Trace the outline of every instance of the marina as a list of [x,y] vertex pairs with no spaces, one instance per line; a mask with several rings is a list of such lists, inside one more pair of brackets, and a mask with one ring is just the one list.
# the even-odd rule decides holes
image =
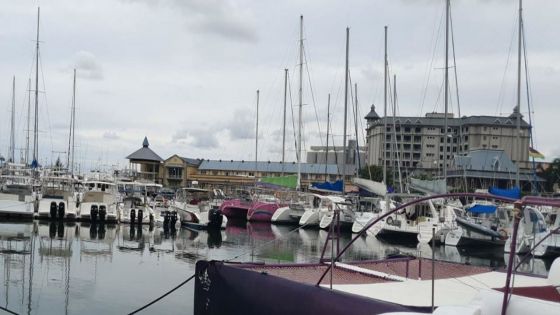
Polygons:
[[[496,32],[492,36],[510,38],[509,52],[471,59],[489,48],[479,44],[489,32],[465,30],[477,24],[465,18],[480,18],[464,8],[506,6],[512,3],[457,4],[451,0],[422,4],[400,1],[397,6],[411,17],[408,31],[388,24],[365,27],[379,42],[366,46],[363,31],[340,27],[338,18],[326,24],[300,14],[292,21],[271,19],[270,30],[281,25],[278,39],[262,38],[267,18],[249,14],[258,6],[221,3],[162,2],[148,6],[142,1],[118,4],[114,14],[126,14],[127,19],[107,16],[108,36],[89,35],[93,41],[80,45],[101,51],[101,58],[80,49],[70,63],[52,29],[67,31],[66,21],[81,25],[73,15],[57,20],[59,3],[37,8],[32,20],[33,47],[27,89],[21,93],[16,75],[10,76],[11,98],[0,128],[0,314],[125,314],[150,313],[210,315],[229,314],[400,314],[515,315],[536,312],[542,315],[560,314],[560,159],[557,145],[553,95],[541,86],[554,72],[557,58],[544,58],[541,46],[527,46],[528,39],[550,37],[546,32],[526,32],[526,17],[538,26],[540,10],[516,0],[511,12],[496,9],[494,16],[514,18],[511,34]],[[97,41],[111,41],[112,36],[140,40],[143,48],[133,54],[119,50],[120,61],[100,65],[114,57],[117,49]],[[341,32],[322,45],[319,59],[310,53],[329,30],[314,31],[335,23]],[[276,52],[265,57],[261,42],[271,47],[287,46],[281,69],[269,62],[281,62]],[[402,50],[393,46],[411,33],[423,39]],[[504,71],[478,66],[495,58],[506,63]],[[9,4],[11,14],[28,15],[29,4]],[[412,9],[437,12],[436,17],[419,20]],[[67,9],[88,18],[98,7]],[[472,41],[456,52],[455,33]],[[269,84],[260,80],[266,71],[282,73]],[[418,75],[419,57],[427,63],[423,82]],[[434,23],[429,44],[421,24]],[[486,104],[493,94],[499,94],[494,113]],[[467,92],[459,90],[461,76],[470,77]],[[142,11],[150,26],[123,7]],[[8,48],[21,49],[11,30]],[[479,71],[476,79],[457,71],[465,63],[465,72]],[[334,50],[341,51],[337,61],[323,59]],[[410,98],[412,87],[422,87],[421,97]],[[10,69],[19,74],[23,62],[12,63]],[[432,52],[429,58],[416,49],[425,46]],[[528,63],[534,48],[539,64]],[[178,16],[187,17],[194,10],[196,14],[176,25]],[[393,7],[378,0],[374,4],[388,10]],[[505,23],[500,19],[491,19],[492,28]],[[459,32],[454,28],[453,13],[458,15]],[[530,83],[535,67],[539,85]],[[227,57],[230,62],[206,68]],[[501,84],[491,77],[503,72]],[[83,24],[102,26],[97,19]],[[46,92],[56,95],[49,105]],[[139,84],[121,91],[133,80]],[[150,59],[134,59],[148,52]],[[241,50],[229,41],[248,46]],[[51,51],[65,61],[48,56]]]

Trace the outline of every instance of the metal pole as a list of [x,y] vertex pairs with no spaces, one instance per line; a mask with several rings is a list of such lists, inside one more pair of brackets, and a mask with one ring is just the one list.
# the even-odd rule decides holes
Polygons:
[[444,121],[444,147],[443,172],[443,176],[445,183],[447,192],[447,169],[448,139],[449,141],[448,134],[448,95],[449,89],[448,72],[449,42],[449,12],[450,0],[446,0],[446,21],[445,44],[445,63],[444,102],[445,106]]
[[326,144],[325,163],[325,181],[329,180],[328,179],[327,169],[328,163],[329,145],[329,141],[330,121],[330,98],[331,96],[329,92],[328,96],[327,113],[327,125]]
[[504,315],[506,314],[507,307],[510,291],[510,287],[511,277],[513,270],[514,257],[516,256],[516,250],[517,234],[521,216],[522,207],[521,203],[518,201],[514,203],[514,216],[513,229],[511,239],[510,250],[507,269],[507,273],[501,314]]
[[8,159],[13,163],[15,163],[15,76],[13,76],[13,83],[12,96],[11,121],[10,143],[9,146],[9,155]]
[[300,67],[299,70],[299,87],[298,91],[299,103],[298,129],[297,154],[298,163],[297,172],[297,184],[296,189],[299,190],[301,189],[301,159],[302,137],[301,133],[302,131],[302,115],[303,97],[303,93],[302,88],[303,82],[302,78],[303,74],[303,14],[300,17],[300,29],[299,62]]
[[355,161],[356,168],[356,172],[355,176],[357,177],[359,176],[359,172],[361,168],[360,156],[358,130],[358,93],[357,82],[355,85],[355,100],[354,121],[355,126],[356,144]]
[[286,130],[286,116],[287,96],[287,85],[288,73],[288,69],[284,69],[285,74],[284,83],[284,99],[283,120],[283,128],[282,149],[282,175],[284,175],[285,152],[285,148]]
[[25,164],[29,166],[29,156],[30,132],[30,126],[31,106],[31,79],[29,79],[28,84],[28,96],[27,117],[26,138]]
[[431,302],[432,312],[434,312],[435,308],[434,302],[435,296],[435,246],[435,227],[432,227],[432,269],[431,290]]
[[[387,34],[388,26],[385,26],[384,29],[384,61],[384,119],[384,128],[382,134],[383,139],[382,140],[382,151],[383,173],[383,183],[386,184],[387,182],[387,176],[386,153],[386,145],[387,123],[387,77],[388,73],[387,46]],[[388,209],[387,205],[385,209]],[[387,198],[386,199],[387,202]]]
[[259,95],[260,91],[258,89],[256,92],[256,126],[255,133],[256,131],[255,142],[255,169],[254,180],[255,186],[257,181],[258,163],[258,137],[259,117]]
[[74,69],[73,89],[72,108],[72,134],[71,163],[71,174],[73,178],[74,172],[74,166],[75,146],[75,127],[76,121],[75,116],[76,104],[75,106],[76,86],[76,69]]
[[342,193],[345,194],[345,179],[346,175],[347,153],[347,117],[348,95],[348,90],[349,68],[349,26],[346,29],[346,50],[345,73],[345,85],[344,108],[344,122],[343,145],[343,161],[342,166],[343,164],[342,177]]
[[516,177],[516,186],[521,189],[520,176],[520,169],[522,157],[521,140],[521,115],[520,111],[521,95],[521,58],[522,36],[522,0],[519,0],[519,16],[518,39],[518,54],[517,89],[517,104],[514,111],[516,115],[516,141],[517,145],[513,147],[515,147],[517,152],[515,152],[517,156],[516,160],[517,164]]
[[38,94],[39,90],[38,85],[39,58],[39,32],[40,12],[40,8],[38,8],[37,23],[37,28],[36,51],[36,61],[35,92],[35,97],[34,120],[34,139],[33,158],[33,162],[39,164],[38,155]]

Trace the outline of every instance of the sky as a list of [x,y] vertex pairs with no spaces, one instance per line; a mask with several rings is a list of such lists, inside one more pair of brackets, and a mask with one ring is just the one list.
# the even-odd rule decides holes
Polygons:
[[[66,160],[72,93],[72,68],[77,70],[76,109],[76,159],[81,169],[123,167],[127,165],[125,157],[140,148],[145,135],[149,139],[150,147],[164,159],[174,154],[191,158],[255,160],[256,93],[259,89],[259,127],[258,160],[281,161],[282,151],[284,88],[284,68],[289,70],[286,140],[286,161],[295,161],[294,128],[297,124],[299,63],[299,16],[304,15],[303,119],[303,148],[325,144],[328,97],[330,93],[330,144],[342,145],[344,112],[345,27],[350,27],[349,59],[351,83],[357,85],[358,94],[351,93],[349,104],[358,103],[358,142],[364,143],[365,116],[374,103],[379,114],[383,115],[383,27],[388,25],[388,50],[391,81],[396,74],[397,92],[397,115],[423,115],[427,112],[443,111],[442,95],[444,59],[444,0],[287,0],[283,1],[259,0],[0,0],[0,155],[8,155],[13,75],[16,80],[16,158],[25,147],[29,79],[35,77],[33,66],[35,50],[37,7],[41,8],[40,27],[39,118],[40,160],[45,165],[59,158]],[[510,115],[516,102],[517,32],[517,0],[451,0],[456,67],[450,69],[451,112],[458,114],[457,90],[461,115]],[[560,143],[556,140],[560,110],[556,101],[560,79],[559,0],[534,0],[524,2],[524,19],[530,94],[536,147],[549,160],[560,155]],[[348,137],[355,138],[354,111],[348,108]],[[524,78],[521,109],[527,120],[529,115]]]

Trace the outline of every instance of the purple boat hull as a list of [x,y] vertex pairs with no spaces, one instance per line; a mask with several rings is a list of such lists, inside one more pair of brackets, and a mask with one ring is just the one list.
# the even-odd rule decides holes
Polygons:
[[267,222],[271,222],[271,218],[278,208],[282,207],[285,205],[275,203],[255,202],[253,206],[248,210],[247,215],[247,220],[250,221]]
[[230,200],[225,200],[220,207],[221,212],[229,219],[239,219],[246,220],[248,211],[251,208],[252,204],[251,202],[243,201],[236,199]]

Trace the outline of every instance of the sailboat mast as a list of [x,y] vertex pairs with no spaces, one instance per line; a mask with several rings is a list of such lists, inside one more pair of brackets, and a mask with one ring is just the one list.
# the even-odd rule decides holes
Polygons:
[[384,29],[384,128],[382,134],[383,139],[382,140],[382,150],[383,172],[383,183],[387,185],[387,174],[386,151],[386,145],[387,123],[387,79],[388,71],[387,42],[387,34],[388,26],[385,26]]
[[448,66],[449,58],[449,12],[450,0],[446,0],[446,21],[445,44],[445,64],[444,95],[445,112],[444,113],[444,135],[443,174],[446,190],[447,192],[447,162],[449,134],[448,131],[448,104],[449,82],[448,72],[449,68]]
[[302,80],[303,72],[303,14],[300,17],[300,29],[299,52],[299,80],[298,97],[299,101],[298,122],[298,130],[297,153],[297,160],[298,164],[297,169],[297,184],[296,189],[299,190],[301,189],[301,159],[302,137],[301,133],[302,131],[302,118],[303,96],[303,78]]
[[257,181],[258,163],[258,137],[259,133],[258,129],[259,125],[259,95],[260,91],[258,89],[256,92],[256,127],[255,146],[255,175],[254,173],[255,184],[255,186]]
[[33,158],[33,163],[36,163],[38,166],[38,94],[39,90],[38,83],[39,59],[39,33],[40,11],[40,7],[38,8],[37,23],[37,28],[36,51],[36,59],[35,64],[36,62],[35,91],[35,96],[34,119],[34,137]]
[[343,144],[343,162],[342,179],[342,193],[345,194],[345,178],[346,174],[347,154],[347,116],[348,98],[349,64],[349,26],[346,29],[346,43],[345,78],[345,85],[344,108],[344,121]]
[[10,122],[11,128],[10,137],[9,152],[9,156],[8,158],[10,162],[15,163],[15,77],[14,75],[13,80],[12,99],[11,118]]
[[328,162],[329,146],[329,142],[330,122],[330,100],[331,96],[329,92],[328,96],[327,109],[327,121],[326,144],[325,163],[325,181],[328,181],[328,177],[327,170]]
[[522,37],[522,0],[519,0],[519,9],[518,42],[518,58],[517,81],[517,99],[516,106],[514,112],[516,115],[516,141],[517,145],[515,146],[517,150],[516,155],[518,155],[517,163],[516,178],[516,186],[521,189],[520,180],[520,169],[522,156],[521,141],[521,115],[520,111],[521,99],[521,59]]
[[27,90],[28,94],[27,115],[26,136],[26,141],[25,160],[25,164],[29,166],[29,154],[30,134],[30,126],[31,106],[31,79],[29,79],[28,84],[28,88]]
[[356,172],[355,174],[357,178],[359,174],[359,170],[361,169],[360,161],[359,148],[359,143],[358,138],[359,140],[358,125],[358,93],[357,82],[355,85],[355,102],[354,107],[355,105],[354,116],[355,133],[356,139],[356,147],[355,158]]
[[287,85],[288,73],[288,69],[284,69],[285,74],[284,77],[284,98],[283,119],[283,128],[282,149],[282,175],[284,175],[285,154],[285,150],[286,130],[286,117],[287,97]]
[[[401,168],[401,151],[399,148],[399,144],[397,143],[396,128],[394,128],[395,138],[394,142],[395,144],[395,151],[397,162],[398,173],[399,187],[399,192],[402,193],[403,191],[402,177]],[[393,121],[394,123],[396,118],[397,102],[397,82],[396,75],[394,75],[393,86],[394,84],[393,92],[394,96],[393,97]],[[395,176],[395,173],[393,172],[393,176]]]
[[75,138],[75,122],[76,124],[75,116],[75,110],[76,82],[76,69],[74,69],[73,86],[72,108],[72,117],[71,122],[72,120],[71,128],[72,126],[71,135],[72,133],[71,144],[71,158],[70,162],[71,172],[72,178],[74,174],[74,166]]

